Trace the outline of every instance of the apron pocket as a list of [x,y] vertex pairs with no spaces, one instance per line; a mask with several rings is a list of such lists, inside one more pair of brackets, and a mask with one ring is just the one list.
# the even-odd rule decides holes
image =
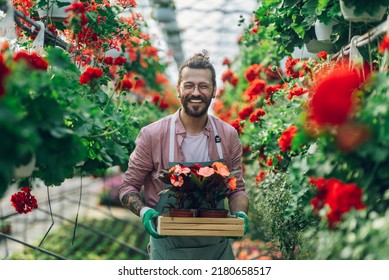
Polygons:
[[232,251],[229,247],[229,242],[224,240],[223,242],[201,247],[194,247],[182,248],[168,249],[166,257],[167,260],[207,260],[230,259],[234,259]]

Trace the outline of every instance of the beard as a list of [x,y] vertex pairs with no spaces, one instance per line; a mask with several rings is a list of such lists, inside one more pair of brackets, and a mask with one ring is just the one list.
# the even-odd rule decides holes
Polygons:
[[[200,97],[196,97],[186,96],[180,98],[184,109],[185,113],[192,117],[196,117],[197,118],[203,116],[207,112],[212,100],[212,98],[206,99],[208,98]],[[191,103],[190,105],[190,100],[200,100],[203,102],[198,104],[195,103]]]

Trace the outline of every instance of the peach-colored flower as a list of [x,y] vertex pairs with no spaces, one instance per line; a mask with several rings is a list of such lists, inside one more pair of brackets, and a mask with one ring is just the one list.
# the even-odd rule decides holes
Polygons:
[[173,167],[169,169],[169,173],[173,172],[177,174],[178,175],[182,175],[180,174],[188,175],[186,174],[190,173],[190,168],[189,168],[185,166],[181,166],[177,164]]
[[236,181],[237,181],[235,176],[231,177],[228,181],[228,186],[230,187],[231,191],[234,191],[236,188]]
[[212,176],[215,172],[215,170],[214,169],[207,166],[205,167],[201,167],[198,171],[198,175],[206,177],[208,177]]
[[226,177],[230,175],[230,173],[227,167],[227,166],[222,163],[218,162],[214,162],[212,165],[212,166],[218,174],[222,175],[222,176]]

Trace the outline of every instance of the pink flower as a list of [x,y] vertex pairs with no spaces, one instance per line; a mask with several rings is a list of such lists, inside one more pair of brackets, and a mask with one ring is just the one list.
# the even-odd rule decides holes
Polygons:
[[199,169],[197,174],[201,176],[208,177],[212,176],[215,172],[215,170],[214,169],[207,166],[206,167],[202,167]]

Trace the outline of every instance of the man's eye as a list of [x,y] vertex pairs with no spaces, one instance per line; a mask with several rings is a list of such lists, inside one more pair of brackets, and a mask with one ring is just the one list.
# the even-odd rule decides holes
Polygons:
[[194,86],[195,85],[187,84],[183,86],[185,87],[183,88],[188,89],[192,89]]
[[200,89],[205,90],[209,89],[209,86],[207,85],[200,85],[200,87],[199,85]]

